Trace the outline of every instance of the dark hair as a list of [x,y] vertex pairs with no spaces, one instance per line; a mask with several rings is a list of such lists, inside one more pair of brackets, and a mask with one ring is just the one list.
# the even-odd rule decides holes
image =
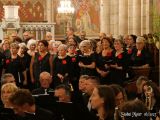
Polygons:
[[102,44],[104,40],[108,41],[110,45],[110,47],[113,47],[113,44],[110,38],[109,37],[105,37],[101,39],[101,44]]
[[21,43],[22,41],[23,40],[19,37],[17,37],[13,39],[13,42],[16,42]]
[[99,85],[97,88],[99,96],[104,99],[104,110],[105,108],[106,116],[107,120],[110,120],[108,119],[113,118],[115,109],[115,96],[114,92],[112,88],[106,85]]
[[131,36],[134,42],[135,44],[136,42],[137,36],[132,34],[129,36]]
[[35,104],[34,98],[32,96],[31,92],[29,90],[25,89],[19,89],[19,90],[15,92],[15,93],[10,96],[9,101],[13,104],[18,106],[22,106],[26,103],[27,103],[32,106],[33,105]]
[[46,47],[48,47],[48,42],[45,40],[42,40],[38,41],[38,44],[41,43]]
[[71,96],[71,88],[69,86],[62,84],[58,85],[55,89],[56,90],[60,89],[64,89],[66,94],[66,95]]
[[[125,103],[121,106],[120,105],[120,109],[121,113],[120,112],[121,117],[122,117],[126,120],[148,120],[151,118],[148,116],[144,114],[148,113],[149,114],[147,109],[143,102],[137,99],[131,101],[129,101]],[[135,115],[132,113],[138,113],[142,115],[137,116],[133,116]]]
[[125,90],[120,86],[121,85],[116,84],[111,84],[110,86],[113,90],[115,94],[116,97],[121,91],[123,96],[123,97],[126,102],[127,98]]

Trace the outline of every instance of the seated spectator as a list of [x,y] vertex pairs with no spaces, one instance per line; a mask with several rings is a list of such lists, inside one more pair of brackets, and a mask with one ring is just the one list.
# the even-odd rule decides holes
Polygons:
[[7,74],[3,74],[1,81],[1,85],[5,84],[6,83],[12,83],[16,84],[14,76],[10,73],[5,73]]
[[142,89],[144,84],[148,81],[150,80],[148,78],[144,76],[140,76],[137,80],[136,82],[137,92],[137,97],[141,100],[142,99],[142,95],[143,89]]
[[80,90],[83,94],[85,91],[85,80],[86,80],[90,77],[87,75],[81,75],[79,81],[79,92]]
[[11,105],[9,101],[9,97],[18,90],[18,88],[15,84],[11,83],[5,83],[7,84],[3,84],[1,88],[1,98],[3,105],[4,108],[11,108]]
[[124,104],[127,100],[127,96],[124,89],[119,85],[115,84],[113,84],[109,86],[113,89],[113,90],[115,94],[115,102],[116,106],[115,109],[114,118],[115,120],[119,120],[120,119],[119,114],[119,109],[120,105]]
[[119,85],[115,84],[113,84],[109,86],[113,89],[113,90],[115,94],[115,102],[117,107],[118,107],[122,104],[127,101],[127,96],[124,89]]
[[129,101],[123,104],[120,108],[120,115],[122,119],[123,120],[150,120],[150,117],[148,117],[149,114],[147,109],[145,105],[139,100],[132,100],[134,101]]
[[101,86],[96,86],[98,87],[94,88],[92,95],[90,99],[91,100],[91,104],[92,108],[97,110],[98,114],[98,116],[99,120],[113,120],[114,118],[115,102],[115,97],[113,89],[111,87],[104,85],[99,85]]
[[142,90],[143,90],[144,100],[143,100],[145,103],[148,109],[151,113],[157,113],[157,116],[159,116],[160,112],[159,114],[160,106],[160,92],[158,86],[153,82],[149,81],[145,83],[144,84]]
[[48,93],[53,91],[54,90],[50,88],[50,85],[52,81],[52,77],[51,77],[50,73],[46,72],[42,72],[41,74],[40,72],[40,80],[39,78],[40,84],[40,88],[34,89],[32,92],[33,95],[40,94],[48,94]]
[[26,118],[29,117],[30,119],[39,120],[53,120],[53,114],[51,112],[41,108],[37,107],[35,104],[34,97],[33,99],[32,95],[29,90],[23,89],[19,89],[19,90],[15,92],[15,93],[10,96],[9,100],[15,113],[16,114],[20,116],[25,116]]
[[60,85],[55,88],[55,92],[54,96],[57,97],[59,102],[71,102],[71,92],[70,87],[63,84]]

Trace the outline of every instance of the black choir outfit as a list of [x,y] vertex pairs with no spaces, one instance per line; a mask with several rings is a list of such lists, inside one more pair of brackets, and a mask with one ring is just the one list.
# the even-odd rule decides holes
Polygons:
[[119,66],[117,67],[122,67],[122,69],[118,69],[114,68],[111,67],[111,72],[110,72],[112,84],[116,84],[123,85],[123,83],[126,79],[126,71],[128,68],[128,63],[129,65],[128,60],[129,62],[126,51],[124,51],[118,55],[116,57],[116,51],[113,51],[113,60],[112,64],[114,65],[116,64]]
[[[93,63],[91,62],[95,62],[96,64],[96,54],[94,53],[89,54],[91,55],[86,55],[80,54],[79,57],[79,62],[81,62],[85,65],[89,65]],[[84,75],[95,76],[97,74],[95,68],[91,69],[92,68],[88,68],[80,67],[80,75]]]
[[[57,56],[56,57],[53,62],[53,81],[51,86],[55,88],[57,86],[61,84],[64,84],[69,85],[69,80],[71,73],[71,58],[68,56],[67,55],[64,59],[63,57],[62,59]],[[62,82],[58,76],[56,75],[60,74],[63,75],[64,79]]]
[[20,56],[17,55],[17,58],[13,59],[10,57],[11,58],[6,58],[4,62],[4,65],[5,73],[9,73],[13,74],[14,78],[15,78],[16,84],[18,87],[22,87],[23,83],[24,77],[22,73],[26,70],[22,60]]
[[32,56],[30,56],[27,52],[23,54],[25,55],[21,57],[22,56],[20,56],[22,60],[24,66],[26,70],[27,80],[27,86],[24,87],[26,87],[30,89],[30,91],[32,87],[31,86],[32,84],[30,74],[30,70],[29,69]]
[[139,51],[136,49],[134,51],[131,57],[132,65],[133,66],[141,66],[147,64],[149,64],[150,65],[152,61],[150,52],[146,49],[145,48],[141,51],[142,52],[138,54],[137,52]]
[[3,68],[3,64],[5,57],[5,56],[1,51],[0,53],[0,79],[1,77]]
[[43,58],[38,52],[36,53],[35,54],[33,65],[33,74],[35,82],[35,86],[36,88],[40,87],[39,81],[39,77],[40,73],[45,71],[50,73],[50,55],[48,52]]
[[70,77],[70,81],[73,87],[73,89],[78,91],[78,84],[79,76],[80,72],[79,74],[80,69],[78,65],[78,60],[79,62],[78,57],[79,56],[75,55],[73,56],[69,56],[70,58],[70,73],[71,71]]
[[96,67],[101,70],[105,72],[109,72],[105,77],[102,77],[99,73],[98,75],[100,79],[100,83],[103,84],[111,84],[112,81],[110,80],[110,68],[109,67],[110,65],[113,61],[113,52],[111,51],[109,52],[104,56],[103,57],[102,52],[98,54],[97,53],[96,62]]

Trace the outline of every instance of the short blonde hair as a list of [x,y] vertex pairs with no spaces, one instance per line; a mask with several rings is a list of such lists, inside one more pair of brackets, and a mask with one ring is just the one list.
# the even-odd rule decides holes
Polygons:
[[1,92],[2,92],[6,89],[11,92],[15,92],[19,89],[18,88],[15,84],[11,83],[7,83],[3,84],[1,88]]
[[6,83],[2,85],[1,90],[1,95],[2,103],[4,101],[3,97],[3,93],[5,89],[6,90],[10,92],[11,93],[16,93],[14,92],[18,91],[18,87],[13,83]]

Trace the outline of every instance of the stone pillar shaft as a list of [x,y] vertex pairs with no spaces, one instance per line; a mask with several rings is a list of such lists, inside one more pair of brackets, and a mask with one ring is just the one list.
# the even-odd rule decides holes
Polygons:
[[141,0],[133,0],[133,34],[140,35],[141,35]]
[[100,6],[101,4],[100,11],[100,32],[104,32],[108,34],[109,32],[110,34],[110,0],[101,0]]
[[128,34],[128,0],[119,0],[119,35],[123,35]]

